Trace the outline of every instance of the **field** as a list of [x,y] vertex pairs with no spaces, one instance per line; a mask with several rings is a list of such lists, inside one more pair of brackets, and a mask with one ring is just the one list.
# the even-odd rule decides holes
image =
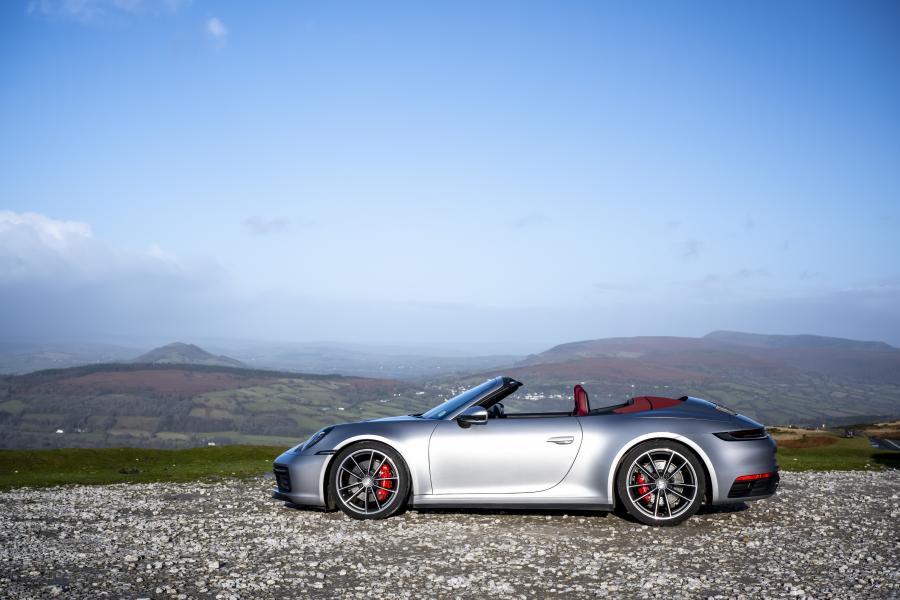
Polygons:
[[[259,476],[270,471],[272,461],[288,446],[266,446],[234,445],[175,450],[165,450],[130,448],[33,450],[0,450],[0,489],[29,486],[38,487],[71,484],[94,484],[160,482],[180,482],[196,480]],[[865,438],[843,439],[829,433],[817,433],[835,441],[825,445],[818,444],[800,448],[779,448],[778,459],[783,471],[852,470],[879,471],[887,468],[900,469],[900,453],[874,449]]]
[[857,437],[849,439],[840,438],[833,434],[826,433],[816,437],[818,439],[835,441],[825,444],[813,443],[806,447],[793,448],[780,446],[778,452],[778,460],[782,470],[791,471],[858,470],[878,470],[886,468],[900,469],[900,452],[881,450],[872,447],[868,439],[864,437]]
[[271,470],[271,463],[287,447],[236,445],[173,450],[130,448],[32,450],[0,450],[0,489],[15,487],[40,487],[71,484],[110,484],[114,483],[183,482],[195,480],[258,476]]
[[0,378],[0,448],[125,447],[185,448],[214,442],[220,445],[291,445],[324,426],[341,422],[420,412],[434,402],[417,387],[398,381],[327,375],[308,375],[244,369],[190,365],[98,365]]

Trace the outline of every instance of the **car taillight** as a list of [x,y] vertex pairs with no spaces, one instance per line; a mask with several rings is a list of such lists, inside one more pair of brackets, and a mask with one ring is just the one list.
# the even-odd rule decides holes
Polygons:
[[771,473],[761,473],[757,474],[746,475],[740,476],[735,479],[736,482],[741,481],[751,481],[770,478],[775,474]]
[[727,432],[714,433],[714,435],[724,440],[729,441],[755,440],[764,439],[768,436],[766,428],[756,428],[754,429],[750,429]]

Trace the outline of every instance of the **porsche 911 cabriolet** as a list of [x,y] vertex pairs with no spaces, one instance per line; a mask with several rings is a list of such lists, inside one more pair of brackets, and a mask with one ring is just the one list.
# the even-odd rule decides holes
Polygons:
[[693,397],[670,398],[651,396],[634,397],[621,404],[592,409],[584,387],[575,385],[572,410],[563,412],[507,413],[502,402],[523,385],[510,377],[495,377],[444,402],[424,413],[329,426],[279,456],[273,465],[277,485],[272,498],[296,504],[342,511],[355,519],[382,519],[408,508],[447,507],[554,509],[611,511],[620,506],[642,524],[675,526],[696,513],[702,504],[723,505],[767,498],[775,493],[779,479],[774,442],[762,424],[717,404]]

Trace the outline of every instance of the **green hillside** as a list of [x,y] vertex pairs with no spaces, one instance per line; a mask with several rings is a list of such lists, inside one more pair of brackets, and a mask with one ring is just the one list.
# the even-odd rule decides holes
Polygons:
[[420,412],[429,405],[428,395],[416,395],[416,388],[397,381],[326,375],[305,375],[257,370],[191,365],[143,365],[113,364],[47,371],[0,378],[0,446],[9,448],[98,447],[116,446],[173,447],[235,443],[289,445],[328,424]]
[[723,404],[768,424],[841,424],[900,415],[900,350],[886,344],[810,336],[768,336],[727,332],[716,332],[703,338],[659,337],[610,338],[563,344],[528,358],[501,372],[526,382],[528,391],[549,398],[561,395],[570,399],[573,383],[583,383],[590,394],[592,406],[612,405],[636,395],[695,396]]

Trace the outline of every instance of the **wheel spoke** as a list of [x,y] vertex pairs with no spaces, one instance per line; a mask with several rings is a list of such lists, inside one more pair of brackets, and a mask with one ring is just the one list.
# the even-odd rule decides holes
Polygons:
[[352,471],[342,466],[339,468],[345,471],[355,478],[360,481],[362,480],[362,476],[358,475]]
[[377,484],[373,484],[375,488],[393,493],[397,490],[390,488],[386,488],[381,486]]
[[660,477],[660,473],[658,468],[650,452],[648,452],[644,455],[649,458],[649,461],[653,468],[656,474],[653,478],[658,478]]
[[661,495],[658,494],[654,502],[654,511],[653,516],[656,520],[658,511],[659,505],[661,502]]
[[652,479],[655,480],[657,477],[649,471],[639,463],[635,463],[638,468],[644,472],[648,476]]
[[370,470],[370,475],[374,475],[375,471],[371,470],[374,462],[374,457],[375,453],[374,448],[371,452],[368,467],[371,471]]
[[680,465],[682,466],[680,466],[673,471],[670,477],[672,477],[688,464],[686,460],[685,462]]
[[360,493],[364,491],[365,488],[361,486],[360,488],[354,491],[346,498],[346,502],[350,503],[351,502],[358,499]]
[[634,500],[636,502],[641,500],[647,496],[653,493],[654,490],[651,489],[651,490],[642,495]]
[[355,482],[338,488],[339,491],[358,486],[360,485],[360,482]]
[[669,518],[673,517],[672,516],[672,512],[670,504],[666,493],[665,493],[661,495],[663,495],[668,513]]
[[674,451],[670,451],[670,455],[668,461],[667,461],[663,470],[663,475],[666,476],[669,466],[670,466],[675,455]]
[[378,472],[385,463],[387,460],[387,456],[383,454],[383,457],[381,461],[378,466],[373,470],[373,474],[377,474]]
[[688,498],[677,492],[673,489],[670,489],[670,491],[681,498],[690,503],[693,500],[690,498]]
[[377,497],[377,493],[373,492],[372,497],[373,495],[373,499],[377,507],[377,510],[379,511],[381,510],[381,506],[379,502]]
[[356,460],[354,456],[350,455],[349,457],[360,472],[360,473],[364,475],[366,473],[365,472]]

